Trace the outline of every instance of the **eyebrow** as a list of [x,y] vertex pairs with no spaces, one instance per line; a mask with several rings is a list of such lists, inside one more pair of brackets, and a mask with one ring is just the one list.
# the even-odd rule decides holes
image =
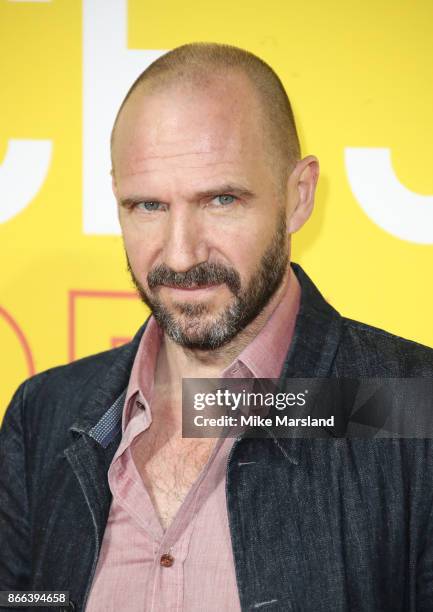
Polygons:
[[229,193],[234,195],[239,196],[250,198],[254,197],[254,193],[248,189],[242,186],[234,184],[226,183],[228,184],[223,184],[211,189],[197,192],[194,195],[194,199],[203,199]]
[[[214,187],[210,189],[196,192],[192,196],[191,200],[195,201],[214,197],[219,195],[228,194],[232,194],[238,197],[252,198],[256,195],[252,191],[242,186],[231,183],[226,183]],[[121,199],[119,203],[122,206],[127,206],[138,202],[161,201],[158,197],[138,195],[134,195]]]

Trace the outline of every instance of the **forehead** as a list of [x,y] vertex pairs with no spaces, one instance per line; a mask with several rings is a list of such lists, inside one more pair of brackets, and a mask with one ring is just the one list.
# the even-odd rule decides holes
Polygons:
[[214,80],[202,87],[186,82],[154,91],[138,87],[127,101],[119,117],[113,141],[113,164],[117,178],[138,173],[156,171],[162,167],[177,169],[233,164],[248,165],[257,161],[264,152],[264,132],[261,108],[252,85],[245,77],[225,76]]

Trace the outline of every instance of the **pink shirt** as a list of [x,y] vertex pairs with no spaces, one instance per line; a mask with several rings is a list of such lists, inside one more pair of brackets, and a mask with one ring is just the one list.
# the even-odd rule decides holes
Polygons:
[[[170,526],[164,531],[134,462],[131,450],[133,442],[139,435],[145,435],[152,422],[151,402],[154,373],[162,332],[152,316],[141,339],[131,373],[122,419],[122,439],[109,469],[108,479],[113,498],[94,579],[85,612],[203,612],[240,612],[240,607],[226,506],[225,485],[227,459],[234,440],[230,438],[222,438],[218,441],[205,466],[188,493]],[[260,332],[229,367],[220,375],[224,378],[278,378],[292,337],[300,299],[300,286],[291,269],[288,287],[272,314]],[[173,560],[171,566],[161,563],[161,557],[169,554]]]

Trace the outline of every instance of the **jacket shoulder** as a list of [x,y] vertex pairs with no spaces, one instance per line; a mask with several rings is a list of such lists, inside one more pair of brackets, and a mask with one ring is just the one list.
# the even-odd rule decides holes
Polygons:
[[72,363],[52,368],[37,374],[23,382],[16,392],[7,410],[2,425],[7,428],[8,424],[18,418],[29,432],[39,432],[42,437],[56,429],[60,437],[79,418],[91,409],[95,419],[98,419],[98,408],[93,409],[95,402],[108,408],[127,386],[129,379],[130,369],[136,350],[135,342],[80,359]]
[[[379,328],[357,321],[342,317],[342,336],[336,360],[336,364],[339,370],[357,370],[358,375],[371,376],[413,377],[417,376],[424,377],[433,376],[433,349],[424,345],[396,335]],[[350,371],[347,375],[344,371],[343,375],[351,376]]]
[[68,364],[56,366],[41,372],[27,379],[23,384],[25,388],[25,395],[32,394],[38,391],[40,387],[49,385],[51,393],[58,388],[64,390],[70,387],[76,391],[90,384],[93,388],[102,379],[116,359],[126,352],[128,345],[126,345],[84,357]]

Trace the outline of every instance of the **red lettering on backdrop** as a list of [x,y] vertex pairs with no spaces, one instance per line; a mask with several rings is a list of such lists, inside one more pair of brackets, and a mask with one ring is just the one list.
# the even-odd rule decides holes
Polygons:
[[23,350],[29,374],[30,377],[35,373],[35,369],[34,362],[31,350],[28,342],[22,330],[18,324],[15,320],[4,308],[0,306],[0,315],[6,322],[11,328],[15,334]]
[[128,343],[133,338],[129,337],[112,337],[111,340],[111,346],[112,348],[116,348],[123,345]]
[[[108,291],[86,290],[75,290],[73,289],[69,291],[68,298],[68,358],[70,362],[74,361],[76,349],[75,344],[76,322],[76,308],[77,300],[81,298],[124,299],[139,299],[136,293],[132,291]],[[111,346],[115,347],[128,342],[131,338],[121,337],[111,337]]]

